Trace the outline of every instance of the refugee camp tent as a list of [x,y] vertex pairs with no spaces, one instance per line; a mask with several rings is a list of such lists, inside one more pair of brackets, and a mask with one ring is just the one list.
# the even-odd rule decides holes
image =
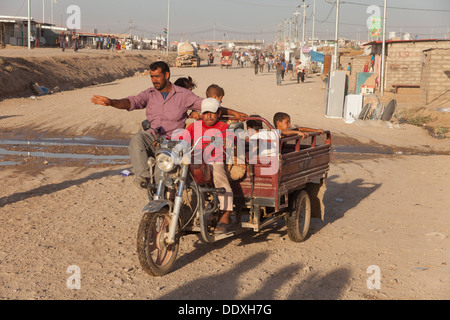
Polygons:
[[319,62],[324,63],[324,54],[311,50],[310,53],[310,61]]

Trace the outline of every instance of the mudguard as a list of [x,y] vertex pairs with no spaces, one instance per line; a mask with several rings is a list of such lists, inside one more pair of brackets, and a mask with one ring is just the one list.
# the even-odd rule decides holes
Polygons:
[[170,212],[172,211],[173,203],[174,202],[164,199],[162,200],[154,200],[150,202],[147,203],[143,209],[142,212],[147,213],[152,213],[160,211],[163,207],[168,206],[170,210],[168,211]]

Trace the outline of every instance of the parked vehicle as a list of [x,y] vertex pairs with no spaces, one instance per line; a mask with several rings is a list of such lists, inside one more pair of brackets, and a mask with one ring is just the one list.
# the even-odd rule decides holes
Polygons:
[[227,68],[231,66],[232,66],[232,52],[230,51],[222,51],[221,62],[221,67],[222,69],[225,65]]
[[[144,209],[137,236],[137,250],[140,263],[144,270],[152,276],[161,276],[171,271],[177,256],[180,236],[194,232],[200,233],[203,241],[212,243],[250,229],[258,232],[264,227],[281,218],[286,219],[288,237],[295,242],[304,241],[307,237],[311,218],[324,219],[323,197],[325,190],[331,152],[331,135],[328,130],[323,133],[315,132],[305,141],[299,136],[283,138],[274,141],[280,153],[270,158],[276,163],[274,167],[262,156],[252,159],[251,144],[248,138],[244,140],[245,154],[244,173],[238,179],[229,182],[233,190],[235,211],[232,217],[234,228],[226,234],[216,234],[214,230],[219,218],[218,195],[226,190],[214,188],[209,167],[203,162],[199,164],[192,161],[196,145],[203,139],[210,139],[214,144],[215,138],[199,137],[188,150],[181,141],[168,141],[161,137],[157,137],[156,158],[149,158],[153,178],[147,186],[149,201]],[[245,120],[262,120],[270,130],[274,128],[263,118],[250,117]],[[234,130],[243,128],[243,122],[234,122],[229,127]],[[263,174],[266,169],[274,169],[273,174]]]

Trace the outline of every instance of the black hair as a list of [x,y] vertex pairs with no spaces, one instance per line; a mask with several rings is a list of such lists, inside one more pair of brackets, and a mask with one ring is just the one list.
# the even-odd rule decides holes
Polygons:
[[150,69],[151,71],[155,71],[159,68],[161,69],[162,73],[170,73],[170,69],[166,62],[161,61],[157,61],[150,64]]
[[195,89],[197,86],[196,84],[190,76],[186,77],[178,78],[174,83],[175,85],[191,90]]
[[289,114],[282,112],[278,112],[274,115],[273,119],[273,123],[275,127],[277,126],[277,122],[280,122],[287,118],[290,118]]
[[[257,130],[261,130],[263,128],[263,124],[262,120],[247,120],[247,127],[250,128]],[[250,118],[255,117],[262,117],[259,115],[251,115],[249,116]]]

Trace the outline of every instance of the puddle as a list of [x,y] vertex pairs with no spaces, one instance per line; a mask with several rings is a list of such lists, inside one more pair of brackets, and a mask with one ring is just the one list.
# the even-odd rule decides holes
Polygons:
[[32,140],[28,139],[6,139],[0,140],[0,145],[29,145],[52,146],[85,146],[108,147],[128,147],[129,141],[121,140],[101,140],[89,137],[79,137],[75,138],[45,138]]
[[369,154],[378,155],[402,155],[421,156],[444,155],[448,155],[448,152],[440,152],[424,150],[418,150],[403,148],[396,148],[385,146],[378,147],[368,146],[334,146],[334,153],[351,154],[364,154],[371,155]]
[[[32,139],[6,139],[0,140],[0,146],[11,146],[18,147],[19,150],[9,150],[5,148],[0,148],[0,156],[8,156],[5,160],[0,159],[0,166],[9,166],[21,164],[24,157],[32,157],[52,159],[62,159],[88,161],[87,164],[122,164],[129,163],[129,155],[114,154],[113,148],[121,148],[118,150],[128,147],[129,141],[121,140],[102,140],[89,137],[78,137],[76,138],[43,138],[31,140]],[[99,156],[100,151],[104,151],[109,154]],[[86,151],[90,147],[95,147],[95,151]],[[73,153],[70,151],[77,151],[77,153]],[[52,152],[58,149],[59,152]]]
[[8,166],[17,165],[21,164],[21,162],[15,161],[0,161],[0,166]]
[[15,151],[7,150],[0,147],[0,155],[9,155],[30,156],[34,157],[55,158],[59,158],[82,159],[105,160],[128,160],[130,156],[116,155],[95,155],[83,154],[63,153],[59,153],[37,152]]
[[334,152],[339,153],[343,153],[362,154],[360,153],[367,154],[396,154],[392,149],[388,148],[382,148],[367,146],[334,146]]

